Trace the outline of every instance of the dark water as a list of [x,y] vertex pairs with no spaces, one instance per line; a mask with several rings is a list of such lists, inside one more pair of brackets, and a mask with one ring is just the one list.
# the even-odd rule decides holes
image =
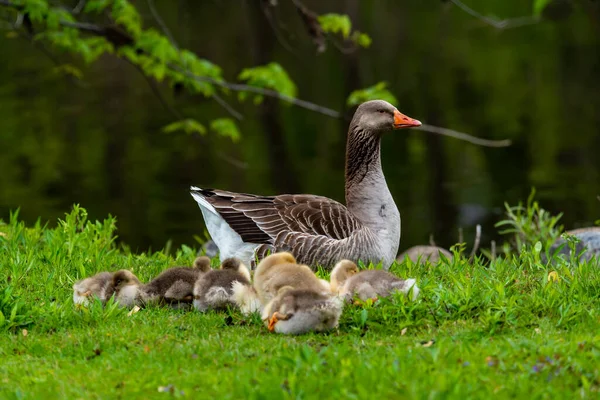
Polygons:
[[[600,2],[557,2],[544,22],[504,32],[485,25],[444,1],[341,1],[305,1],[317,12],[343,12],[351,15],[357,28],[372,35],[373,46],[353,54],[342,54],[333,47],[318,56],[295,11],[281,1],[279,35],[286,39],[284,47],[253,2],[217,1],[156,2],[179,44],[221,65],[227,78],[233,81],[242,68],[275,60],[285,67],[298,86],[299,97],[342,111],[350,91],[385,80],[399,100],[398,108],[412,118],[491,139],[513,139],[513,147],[502,149],[483,148],[417,131],[394,132],[383,139],[383,168],[403,218],[401,249],[427,242],[430,232],[442,246],[456,242],[458,226],[462,226],[468,240],[478,222],[484,223],[488,241],[492,234],[491,224],[501,216],[504,200],[513,203],[526,198],[533,185],[543,206],[554,212],[564,211],[564,223],[568,228],[591,224],[600,217],[600,134]],[[344,148],[348,120],[337,120],[300,108],[269,102],[260,107],[229,100],[246,118],[240,123],[243,139],[238,143],[210,135],[203,137],[161,133],[161,127],[177,119],[158,99],[143,76],[128,63],[108,55],[88,68],[65,54],[55,53],[60,62],[79,66],[85,74],[82,81],[75,84],[58,72],[53,62],[24,39],[0,36],[0,216],[6,220],[9,210],[21,207],[21,217],[28,221],[56,221],[76,202],[87,208],[92,218],[104,218],[108,213],[118,216],[119,237],[135,249],[162,248],[166,242],[195,244],[193,235],[203,236],[202,215],[186,189],[192,184],[262,194],[308,192],[343,201]],[[166,100],[181,114],[206,122],[228,114],[212,101],[185,94],[175,94],[166,86],[159,86]],[[529,15],[531,2],[519,0],[473,0],[468,3],[480,12],[505,18]],[[149,24],[153,24],[144,2],[138,2]]]

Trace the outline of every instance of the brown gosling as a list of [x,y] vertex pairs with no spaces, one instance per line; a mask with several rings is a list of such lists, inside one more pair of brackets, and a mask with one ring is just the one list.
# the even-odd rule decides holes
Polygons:
[[262,318],[269,331],[285,334],[302,334],[311,331],[320,332],[330,330],[338,326],[339,320],[342,310],[342,301],[338,298],[319,289],[319,291],[308,289],[295,289],[290,286],[284,286],[279,289],[276,296],[266,305],[262,313]]
[[339,294],[345,300],[350,300],[356,295],[362,300],[372,299],[389,296],[394,290],[406,294],[412,289],[412,300],[415,301],[419,294],[419,288],[417,287],[415,279],[409,279],[403,280],[396,276],[386,271],[373,269],[360,271],[354,262],[347,260],[342,260],[336,264],[332,271],[330,280],[332,291]]
[[114,281],[115,289],[117,293],[116,298],[119,303],[126,307],[131,307],[135,305],[144,306],[152,303],[157,304],[166,304],[174,308],[187,308],[191,306],[193,299],[193,287],[198,278],[210,270],[210,258],[202,256],[195,259],[193,268],[185,267],[173,267],[166,270],[161,273],[148,284],[142,284],[132,272],[126,270],[122,270],[115,273]]
[[89,304],[90,298],[95,297],[99,299],[104,305],[114,293],[113,278],[113,274],[109,272],[101,272],[95,275],[76,282],[73,286],[73,303],[81,305],[85,305]]
[[[230,258],[225,259],[218,270],[212,270],[201,276],[196,282],[193,289],[193,305],[199,312],[204,312],[210,309],[221,309],[225,308],[229,305],[233,306],[237,305],[246,313],[254,311],[252,304],[245,305],[243,297],[234,298],[234,285],[236,284],[249,287],[251,280],[250,273],[247,267],[237,258]],[[237,299],[242,304],[235,304]]]
[[286,286],[290,286],[296,289],[308,289],[320,292],[330,292],[329,284],[325,281],[319,279],[309,267],[305,265],[298,265],[293,255],[287,252],[279,252],[271,255],[263,259],[259,264],[254,274],[254,287],[259,298],[263,306],[272,300],[278,293],[279,289]]

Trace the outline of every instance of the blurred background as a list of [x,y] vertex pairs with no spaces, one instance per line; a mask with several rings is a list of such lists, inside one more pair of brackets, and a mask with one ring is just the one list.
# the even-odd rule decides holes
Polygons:
[[[329,44],[326,51],[319,53],[292,2],[279,0],[275,14],[267,15],[261,1],[180,0],[154,2],[178,45],[221,66],[225,77],[233,82],[243,68],[275,61],[283,66],[297,86],[299,98],[343,112],[341,120],[269,99],[258,106],[232,98],[231,103],[243,116],[238,143],[217,135],[165,134],[162,130],[179,112],[202,121],[228,115],[214,100],[161,86],[153,87],[133,65],[107,54],[86,68],[77,83],[58,72],[54,61],[27,40],[7,34],[0,37],[0,218],[7,220],[10,210],[20,209],[21,219],[54,223],[77,202],[87,209],[93,220],[116,215],[119,238],[135,250],[160,249],[168,242],[198,246],[194,236],[205,237],[202,215],[187,189],[192,185],[260,194],[312,193],[344,202],[344,163],[346,130],[353,111],[345,105],[350,92],[386,80],[401,112],[425,122],[489,139],[512,139],[513,145],[506,148],[486,148],[425,132],[405,130],[388,134],[382,141],[382,161],[386,178],[402,216],[401,251],[414,244],[426,244],[432,233],[438,245],[448,246],[458,241],[458,228],[463,227],[466,241],[472,239],[475,223],[483,224],[483,247],[496,235],[492,224],[502,218],[504,201],[513,204],[526,199],[533,186],[543,207],[553,212],[565,212],[562,221],[566,228],[592,225],[600,216],[600,76],[600,1],[555,0],[546,7],[540,21],[501,30],[469,14],[450,1],[396,0],[306,0],[302,3],[315,12],[349,14],[353,27],[372,36],[371,47],[352,51]],[[533,2],[526,0],[464,0],[477,12],[499,20],[532,16]],[[145,1],[133,2],[148,26],[156,26]],[[68,60],[70,55],[52,52],[51,57]]]

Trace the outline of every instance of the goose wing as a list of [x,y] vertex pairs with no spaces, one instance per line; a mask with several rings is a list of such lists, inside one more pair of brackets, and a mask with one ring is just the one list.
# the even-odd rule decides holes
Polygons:
[[280,233],[291,234],[324,236],[331,239],[341,240],[348,237],[355,231],[361,227],[360,221],[354,217],[344,205],[325,197],[310,195],[294,195],[262,196],[211,189],[192,188],[192,193],[203,197],[228,224],[231,228],[241,236],[244,242],[264,244],[274,244],[275,240]]

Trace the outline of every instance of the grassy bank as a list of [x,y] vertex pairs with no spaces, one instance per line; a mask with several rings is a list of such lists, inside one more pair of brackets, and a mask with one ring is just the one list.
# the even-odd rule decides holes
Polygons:
[[596,262],[578,264],[555,259],[548,265],[540,260],[539,246],[491,261],[483,257],[471,263],[459,257],[435,267],[401,263],[391,269],[400,276],[417,278],[422,296],[414,303],[400,296],[372,305],[346,307],[338,330],[330,333],[287,337],[269,333],[256,316],[247,318],[236,312],[202,314],[151,307],[130,315],[113,304],[77,309],[72,304],[72,283],[102,270],[131,269],[143,280],[148,280],[169,266],[191,264],[197,251],[184,246],[171,256],[163,253],[135,254],[114,244],[115,221],[89,222],[83,209],[76,208],[53,230],[40,225],[25,228],[16,215],[0,227],[0,397],[9,398],[252,398],[382,397],[387,398],[565,398],[570,397],[597,398],[600,387],[600,270]]

